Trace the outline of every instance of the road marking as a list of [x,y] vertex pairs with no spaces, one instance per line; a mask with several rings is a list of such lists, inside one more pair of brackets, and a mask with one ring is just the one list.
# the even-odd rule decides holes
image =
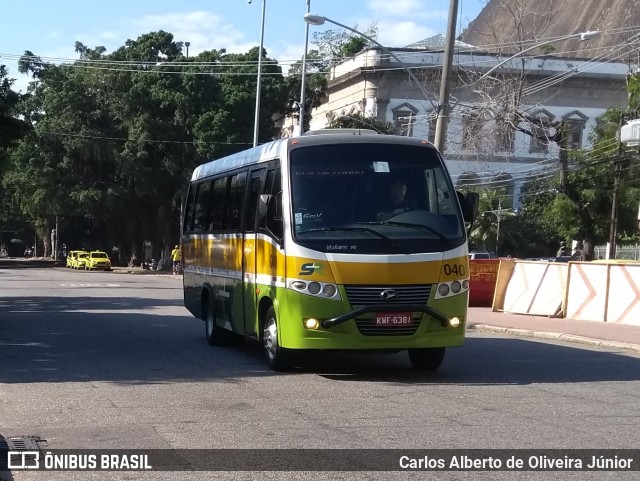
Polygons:
[[89,283],[61,283],[60,286],[63,287],[77,288],[90,287],[120,287],[120,285],[118,284],[111,284]]

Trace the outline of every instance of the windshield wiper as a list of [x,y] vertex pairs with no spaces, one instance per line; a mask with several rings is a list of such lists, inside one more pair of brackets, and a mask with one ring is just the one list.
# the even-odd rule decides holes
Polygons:
[[297,232],[296,235],[314,232],[327,231],[345,231],[362,232],[366,232],[371,233],[378,237],[393,243],[393,241],[391,238],[373,229],[365,227],[342,227],[337,226],[333,227],[326,227],[310,229],[302,231]]
[[389,221],[382,221],[380,222],[358,222],[358,224],[379,225],[389,225],[414,229],[426,230],[434,234],[441,239],[448,241],[449,239],[437,230],[432,227],[422,224],[407,223],[403,222]]

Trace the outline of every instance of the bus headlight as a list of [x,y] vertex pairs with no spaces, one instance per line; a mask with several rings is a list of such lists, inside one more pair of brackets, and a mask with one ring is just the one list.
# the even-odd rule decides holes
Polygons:
[[317,282],[310,282],[307,288],[310,294],[315,295],[319,293],[321,289],[321,287],[319,283]]
[[322,290],[323,295],[327,297],[334,297],[337,291],[336,286],[331,284],[325,284]]
[[290,279],[287,284],[289,289],[293,290],[299,293],[322,298],[329,298],[333,300],[342,300],[338,290],[337,285],[330,283],[326,283],[314,281],[309,282],[297,279]]
[[446,297],[449,293],[450,289],[448,285],[445,283],[443,283],[438,286],[438,294],[442,297]]
[[296,289],[301,291],[306,289],[306,283],[302,281],[293,281],[292,283],[291,281],[291,286]]
[[436,290],[435,299],[440,299],[457,295],[468,291],[469,287],[469,279],[464,279],[461,281],[457,280],[439,283]]

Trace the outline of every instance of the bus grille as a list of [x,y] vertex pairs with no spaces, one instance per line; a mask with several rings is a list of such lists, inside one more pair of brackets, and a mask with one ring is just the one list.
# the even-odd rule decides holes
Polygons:
[[[381,305],[390,306],[402,304],[411,304],[426,305],[431,291],[431,285],[379,286],[369,286],[347,285],[345,288],[348,299],[350,303],[353,307],[367,305]],[[382,293],[388,293],[392,290],[396,295],[390,298]]]
[[394,326],[383,326],[375,324],[375,319],[356,319],[356,324],[361,334],[369,336],[403,336],[415,334],[420,324],[420,319],[414,319],[414,324],[404,327]]
[[[351,285],[345,287],[348,299],[352,307],[371,305],[388,306],[412,304],[426,306],[431,290],[432,285],[384,286],[363,286]],[[375,325],[375,318],[361,319],[356,319],[356,324],[361,335],[378,336],[402,336],[415,334],[420,324],[420,317],[418,317],[411,326],[393,326]],[[393,291],[395,295],[389,297],[389,291]]]

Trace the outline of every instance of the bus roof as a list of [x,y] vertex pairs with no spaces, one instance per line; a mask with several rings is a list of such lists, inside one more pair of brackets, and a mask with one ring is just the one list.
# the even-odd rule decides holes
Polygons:
[[297,147],[302,146],[344,143],[376,143],[420,146],[435,149],[433,145],[425,139],[393,135],[377,134],[369,130],[360,132],[359,129],[334,129],[334,133],[327,129],[323,129],[322,133],[316,135],[308,132],[301,136],[280,139],[202,164],[195,169],[191,180],[196,181],[219,173],[229,171],[241,167],[275,159],[283,156],[283,150],[291,146]]
[[270,160],[277,158],[280,151],[281,145],[290,139],[287,138],[274,141],[233,154],[228,156],[213,160],[196,167],[192,175],[192,181],[207,177],[222,172],[228,171],[240,167],[254,164],[260,162]]

